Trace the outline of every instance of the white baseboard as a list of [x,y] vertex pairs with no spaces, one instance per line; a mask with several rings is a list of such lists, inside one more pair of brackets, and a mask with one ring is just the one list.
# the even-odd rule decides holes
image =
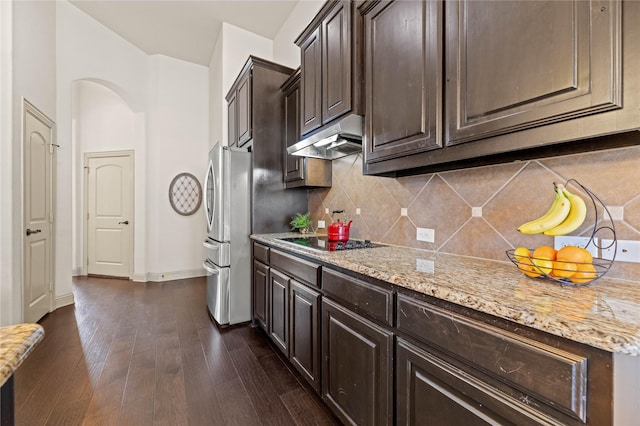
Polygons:
[[75,303],[73,293],[69,293],[69,294],[58,296],[55,299],[55,309],[58,309],[65,306],[71,305]]
[[133,281],[144,282],[160,282],[206,276],[206,271],[202,268],[198,268],[200,269],[181,271],[177,271],[158,273],[134,274],[132,278]]
[[82,267],[77,267],[79,268],[73,268],[72,271],[72,276],[81,276],[86,274],[83,274]]

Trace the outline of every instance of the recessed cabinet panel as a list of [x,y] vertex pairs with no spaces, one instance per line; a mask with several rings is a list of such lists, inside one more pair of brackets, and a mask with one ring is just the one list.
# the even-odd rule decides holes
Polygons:
[[228,109],[228,146],[237,146],[237,99],[236,92],[233,92],[228,99],[228,103],[227,107]]
[[290,358],[292,363],[313,387],[316,391],[320,392],[320,343],[319,339],[320,313],[320,293],[315,291],[304,285],[291,279],[290,284],[290,321],[291,325],[290,340]]
[[351,109],[351,50],[349,30],[350,12],[349,2],[338,2],[335,7],[323,21],[322,26],[322,92],[323,96],[322,109],[322,124],[326,123],[343,114]]
[[268,300],[267,296],[268,292],[268,279],[269,267],[262,263],[254,259],[253,268],[253,313],[254,319],[265,332],[268,332],[268,325],[267,321],[268,315]]
[[301,51],[301,67],[302,71],[301,82],[301,93],[302,97],[301,110],[301,132],[303,135],[317,128],[322,124],[321,113],[321,98],[322,94],[321,85],[321,74],[322,70],[321,53],[321,41],[320,36],[321,28],[319,27],[300,45]]
[[278,348],[287,356],[289,356],[289,311],[288,307],[289,277],[272,268],[269,275],[269,311],[270,315],[269,324],[270,336]]
[[237,130],[238,146],[240,147],[250,140],[252,136],[251,86],[251,72],[248,72],[238,84],[237,93]]
[[453,145],[596,113],[621,108],[621,24],[620,5],[618,1],[594,2],[577,0],[550,2],[528,1],[469,1],[448,3],[446,23],[447,33],[447,145]]
[[441,147],[442,71],[442,2],[396,1],[379,3],[364,14],[366,87],[365,96],[366,111],[365,120],[366,133],[364,155],[365,164],[404,155],[413,154]]
[[392,424],[393,405],[392,401],[393,347],[393,334],[388,331],[328,300],[323,298],[322,308],[323,360],[322,397],[346,424],[369,425]]
[[284,92],[285,112],[285,118],[284,127],[286,148],[285,149],[285,168],[284,181],[285,183],[304,179],[304,158],[297,156],[287,154],[286,149],[296,143],[300,140],[300,87],[299,81],[294,83]]

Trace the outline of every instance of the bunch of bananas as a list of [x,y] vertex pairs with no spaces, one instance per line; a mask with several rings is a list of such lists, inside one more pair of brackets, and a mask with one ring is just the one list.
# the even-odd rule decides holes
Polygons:
[[534,220],[525,223],[518,227],[518,231],[524,234],[538,234],[542,233],[551,236],[558,236],[565,235],[575,230],[582,225],[586,217],[587,209],[585,202],[582,198],[568,191],[564,185],[560,184],[554,183],[555,191],[555,197],[553,203],[545,214]]

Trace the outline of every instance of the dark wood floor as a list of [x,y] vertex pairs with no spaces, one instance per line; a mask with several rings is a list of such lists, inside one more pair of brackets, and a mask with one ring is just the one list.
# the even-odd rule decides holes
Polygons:
[[160,283],[134,283],[130,281],[84,277],[73,280],[75,305],[59,309],[41,320],[46,333],[44,339],[15,375],[16,425],[44,425],[283,425],[338,424],[337,420],[297,373],[291,371],[276,353],[262,331],[248,326],[219,329],[213,325],[207,315],[205,305],[205,280],[200,278]]

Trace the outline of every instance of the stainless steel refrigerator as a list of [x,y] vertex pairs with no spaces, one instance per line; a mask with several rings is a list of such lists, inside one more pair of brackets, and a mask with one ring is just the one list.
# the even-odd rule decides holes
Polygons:
[[205,180],[204,196],[208,233],[204,245],[207,249],[207,257],[203,264],[207,274],[207,305],[210,316],[220,325],[229,325],[249,321],[251,317],[251,252],[249,235],[251,231],[251,153],[245,150],[218,145],[209,152],[209,163]]

